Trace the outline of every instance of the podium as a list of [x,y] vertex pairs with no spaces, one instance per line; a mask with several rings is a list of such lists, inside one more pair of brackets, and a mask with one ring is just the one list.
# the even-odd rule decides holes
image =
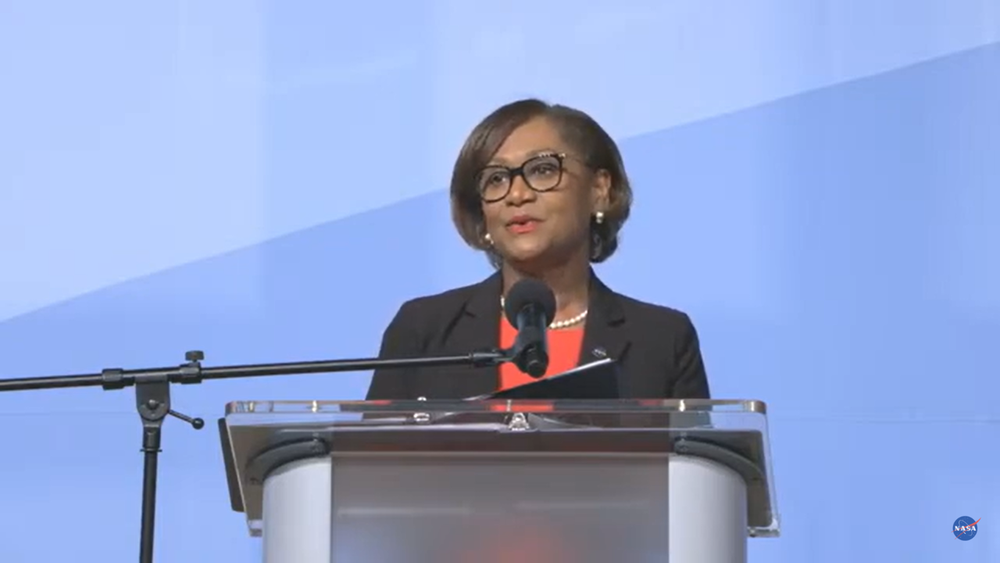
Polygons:
[[244,513],[251,536],[262,537],[264,563],[500,562],[533,560],[580,563],[630,562],[734,563],[747,561],[747,538],[778,536],[779,524],[770,460],[765,405],[760,401],[662,400],[541,401],[535,400],[365,401],[233,402],[219,424],[233,510]]

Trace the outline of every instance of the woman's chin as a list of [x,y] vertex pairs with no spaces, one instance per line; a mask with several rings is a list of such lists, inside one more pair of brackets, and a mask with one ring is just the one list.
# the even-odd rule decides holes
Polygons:
[[553,249],[547,246],[535,245],[520,245],[510,247],[502,253],[506,262],[517,269],[527,272],[543,269],[548,265],[559,262],[555,259]]
[[510,262],[531,262],[543,258],[549,251],[548,245],[542,243],[542,241],[522,239],[505,246],[503,254]]

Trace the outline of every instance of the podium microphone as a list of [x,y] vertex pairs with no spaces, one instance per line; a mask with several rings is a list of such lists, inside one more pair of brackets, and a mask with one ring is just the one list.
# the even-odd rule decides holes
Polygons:
[[525,279],[514,283],[503,303],[504,313],[507,319],[518,331],[514,344],[510,351],[511,361],[523,372],[535,378],[540,378],[545,374],[549,363],[546,334],[548,325],[554,320],[556,309],[556,300],[553,292],[545,283],[532,279]]

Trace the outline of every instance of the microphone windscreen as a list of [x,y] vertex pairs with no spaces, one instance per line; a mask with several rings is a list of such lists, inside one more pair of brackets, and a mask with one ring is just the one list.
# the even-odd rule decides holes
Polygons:
[[511,325],[517,327],[517,316],[526,305],[533,304],[542,309],[546,317],[545,322],[546,326],[554,320],[556,311],[556,300],[553,292],[545,283],[535,279],[527,278],[514,283],[505,299],[504,313]]

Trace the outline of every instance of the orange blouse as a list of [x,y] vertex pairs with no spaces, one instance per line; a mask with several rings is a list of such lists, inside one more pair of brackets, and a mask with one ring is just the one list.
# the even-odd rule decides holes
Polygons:
[[[584,329],[581,327],[558,330],[549,330],[546,334],[549,359],[549,365],[544,377],[555,375],[577,367],[581,351],[584,333]],[[500,365],[499,390],[504,390],[534,381],[535,379],[519,370],[511,361]],[[500,346],[505,349],[513,345],[517,333],[516,328],[509,323],[504,315],[501,315]]]

